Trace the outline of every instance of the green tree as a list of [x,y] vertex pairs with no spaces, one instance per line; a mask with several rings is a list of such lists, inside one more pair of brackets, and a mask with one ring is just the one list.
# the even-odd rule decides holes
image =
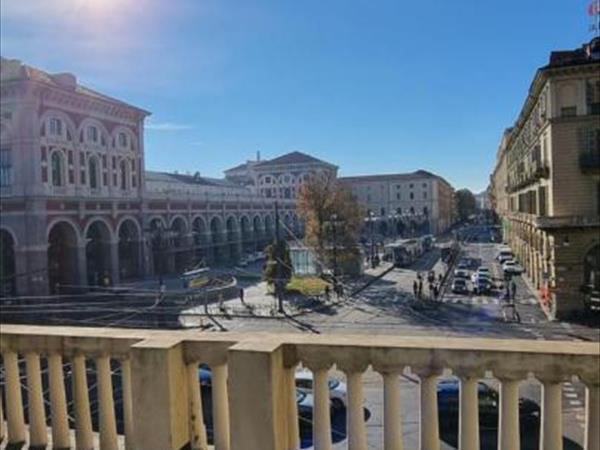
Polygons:
[[477,209],[476,200],[474,194],[470,190],[466,189],[461,189],[456,192],[455,196],[456,204],[456,208],[459,219],[464,221],[471,215],[476,213]]

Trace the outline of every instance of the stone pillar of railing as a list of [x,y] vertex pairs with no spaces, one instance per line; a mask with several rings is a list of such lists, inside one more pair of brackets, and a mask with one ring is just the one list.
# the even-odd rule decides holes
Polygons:
[[103,450],[118,450],[117,434],[115,412],[114,406],[111,364],[109,356],[103,355],[96,358],[96,366],[98,385],[99,423],[100,448]]
[[331,366],[330,362],[320,361],[304,361],[304,363],[313,373],[313,399],[314,403],[313,412],[313,421],[312,425],[313,433],[313,443],[315,450],[332,450],[332,444],[330,406],[330,402],[328,380],[328,372]]
[[88,389],[86,363],[85,356],[78,354],[72,358],[73,376],[73,395],[75,406],[75,426],[76,450],[93,450],[93,434],[90,410],[90,405]]
[[229,450],[231,446],[230,431],[230,420],[229,413],[230,407],[229,403],[228,382],[228,367],[225,361],[221,361],[211,365],[212,373],[213,417],[214,438],[215,450]]
[[364,411],[364,399],[362,383],[362,374],[365,370],[368,364],[360,358],[350,359],[345,359],[338,363],[337,367],[345,373],[347,378],[348,399],[347,412],[348,450],[367,450],[367,441]]
[[3,390],[4,389],[0,388],[0,442],[3,442],[5,437],[4,417],[3,406],[3,400],[2,402],[3,396]]
[[41,375],[40,358],[39,353],[29,352],[25,356],[26,362],[28,397],[28,413],[29,421],[30,443],[30,448],[45,448],[47,444],[46,414],[45,413]]
[[404,369],[401,365],[373,364],[375,370],[382,375],[384,384],[383,388],[384,404],[384,450],[403,450],[401,408],[400,388],[399,377]]
[[51,412],[52,439],[54,450],[66,450],[70,448],[70,440],[65,387],[62,356],[58,353],[50,353],[47,359],[48,364],[49,380],[50,414]]
[[178,450],[189,444],[189,416],[187,378],[187,371],[180,338],[148,339],[131,346],[131,372],[133,416],[133,430],[136,450]]
[[412,367],[412,371],[420,376],[420,450],[440,450],[439,425],[437,394],[437,381],[441,371],[437,369],[427,367],[419,368]]
[[300,450],[300,437],[297,399],[296,382],[295,376],[296,372],[296,365],[292,365],[291,367],[286,367],[284,373],[286,386],[285,387],[287,424],[288,425],[287,436],[288,436],[287,449],[292,450]]
[[6,352],[2,355],[4,359],[6,387],[6,404],[8,443],[13,444],[18,448],[18,445],[24,443],[26,439],[26,431],[24,417],[18,360],[18,355],[13,352]]
[[231,450],[286,450],[288,439],[285,432],[289,429],[287,422],[285,392],[286,384],[283,361],[283,352],[279,342],[268,340],[239,342],[228,350],[229,371],[229,408],[231,412]]
[[207,441],[206,430],[204,421],[202,399],[198,373],[198,363],[192,363],[187,365],[187,379],[188,385],[190,414],[190,442],[192,450],[207,450]]
[[552,373],[547,372],[543,373],[536,373],[537,378],[542,382],[541,426],[540,431],[540,449],[547,450],[563,450],[562,404],[562,383],[565,379],[559,372],[555,371]]
[[123,419],[125,440],[125,450],[136,450],[133,428],[133,413],[132,396],[131,373],[131,363],[129,359],[125,359],[121,360],[122,386]]
[[479,414],[478,380],[484,375],[482,371],[469,367],[455,368],[454,373],[459,377],[460,381],[459,426],[459,450],[480,450]]
[[579,376],[586,386],[586,410],[585,427],[584,450],[600,450],[600,380],[598,380],[598,368],[596,364],[596,367],[588,367],[588,374]]
[[500,382],[500,395],[499,414],[498,437],[498,450],[520,450],[519,402],[519,383],[527,375],[515,372],[514,373],[496,374]]

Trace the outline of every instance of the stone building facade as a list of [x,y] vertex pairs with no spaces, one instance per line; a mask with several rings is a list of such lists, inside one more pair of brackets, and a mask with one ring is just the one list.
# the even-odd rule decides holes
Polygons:
[[493,204],[502,221],[504,236],[527,271],[527,275],[538,289],[545,307],[552,316],[563,317],[581,309],[585,298],[600,289],[600,39],[596,39],[574,51],[552,52],[549,63],[537,71],[521,113],[513,127],[505,132],[498,153],[496,166],[492,175]]
[[[2,59],[0,66],[0,283],[3,295],[39,295],[94,285],[107,274],[113,283],[133,278],[179,272],[203,260],[216,264],[237,259],[243,252],[261,249],[273,236],[275,227],[274,200],[257,195],[253,190],[221,180],[192,176],[146,172],[144,164],[144,121],[149,112],[81,86],[72,74],[50,74],[13,60]],[[290,229],[301,234],[301,226],[292,199],[280,198],[281,219]]]
[[260,196],[273,199],[296,200],[299,194],[302,184],[313,175],[328,173],[336,177],[338,168],[332,164],[298,151],[294,151],[270,160],[261,161],[259,156],[256,161],[250,161],[225,171],[226,178],[231,181],[247,187]]
[[379,232],[383,235],[408,235],[416,233],[428,233],[437,234],[442,233],[450,227],[453,222],[454,200],[454,190],[448,182],[439,176],[423,170],[411,173],[384,175],[341,177],[340,181],[348,187],[366,211],[373,214],[378,223]]

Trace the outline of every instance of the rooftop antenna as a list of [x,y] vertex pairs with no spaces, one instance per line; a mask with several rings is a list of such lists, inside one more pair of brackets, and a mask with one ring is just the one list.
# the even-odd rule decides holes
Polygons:
[[589,31],[593,33],[596,37],[600,37],[600,0],[592,0],[588,7],[588,15],[590,19]]

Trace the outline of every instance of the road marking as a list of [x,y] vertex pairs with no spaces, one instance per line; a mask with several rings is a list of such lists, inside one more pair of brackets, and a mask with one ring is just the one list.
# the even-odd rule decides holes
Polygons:
[[582,406],[582,402],[578,400],[570,400],[569,403],[572,406]]
[[575,398],[575,399],[577,398],[577,394],[573,392],[566,392],[564,393],[565,397],[570,398]]

